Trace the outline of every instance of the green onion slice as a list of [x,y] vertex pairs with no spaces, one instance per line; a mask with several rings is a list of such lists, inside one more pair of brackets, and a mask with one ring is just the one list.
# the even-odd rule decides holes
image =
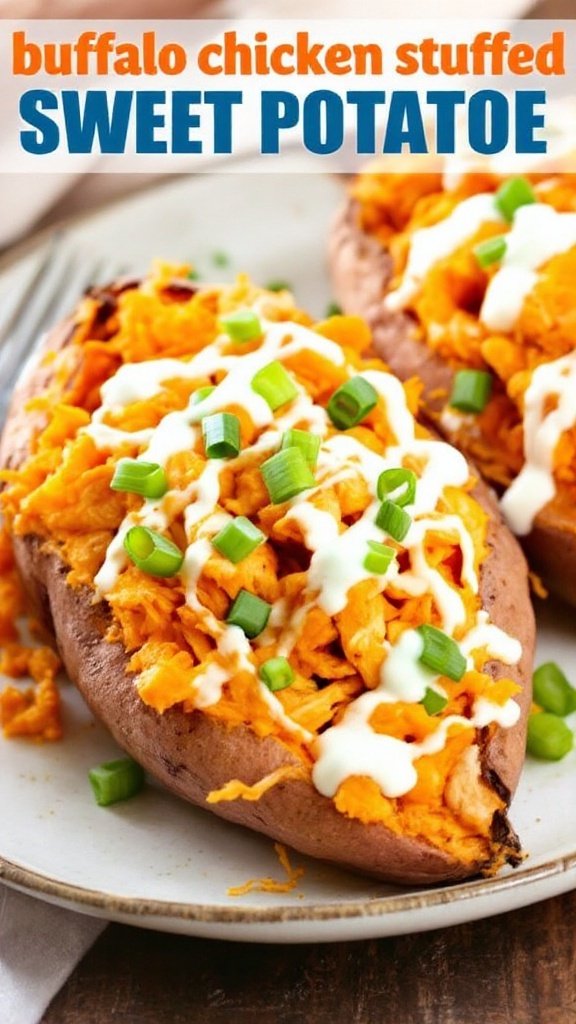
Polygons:
[[448,702],[447,698],[440,694],[435,690],[427,686],[425,693],[425,695],[421,702],[429,716],[433,716],[438,714],[446,708]]
[[490,397],[492,386],[492,378],[489,372],[480,370],[466,369],[455,372],[449,404],[454,408],[467,413],[479,413],[483,411]]
[[553,661],[543,664],[536,669],[533,676],[533,700],[546,711],[562,717],[566,716],[576,710],[576,691],[570,684],[562,670]]
[[542,712],[530,715],[528,720],[527,739],[527,750],[531,755],[540,759],[554,761],[560,760],[572,750],[574,743],[574,735],[563,719],[549,712]]
[[215,266],[222,268],[228,267],[230,263],[230,258],[227,253],[221,250],[216,250],[212,255],[212,261]]
[[291,291],[291,285],[287,282],[283,280],[279,279],[273,279],[263,286],[268,291],[272,292]]
[[253,639],[263,631],[267,624],[271,611],[271,605],[259,597],[244,589],[241,588],[232,604],[226,620],[229,625],[235,625],[240,627],[249,639]]
[[315,469],[321,444],[321,437],[310,432],[298,429],[289,429],[282,435],[281,449],[292,448],[292,447],[299,448],[311,469]]
[[427,624],[418,626],[417,630],[423,641],[423,649],[419,658],[420,662],[430,669],[455,681],[460,681],[466,670],[466,660],[456,642],[441,630]]
[[386,573],[396,553],[395,549],[376,541],[370,540],[367,543],[368,551],[364,558],[363,565],[368,572],[378,575],[382,575]]
[[380,507],[375,521],[377,526],[385,532],[396,541],[401,542],[406,536],[410,527],[412,520],[410,516],[404,509],[394,502],[389,500],[385,500]]
[[241,436],[240,421],[235,414],[219,412],[202,418],[202,430],[206,457],[212,459],[219,459],[235,457],[239,454],[241,447]]
[[378,399],[378,393],[367,380],[361,376],[357,376],[348,380],[335,391],[328,402],[327,411],[334,425],[339,429],[348,429],[360,423],[376,406]]
[[335,301],[332,301],[327,304],[325,315],[326,317],[330,317],[334,316],[341,315],[343,311],[341,306]]
[[178,573],[182,565],[184,556],[181,550],[171,541],[162,535],[144,526],[135,526],[129,529],[124,539],[124,549],[133,563],[142,571],[150,575],[165,578],[172,577]]
[[377,484],[377,495],[380,500],[389,499],[397,505],[402,507],[414,503],[417,479],[413,471],[400,467],[385,470],[380,474]]
[[264,462],[261,466],[261,472],[272,503],[280,504],[289,500],[305,490],[315,486],[315,478],[300,448],[296,447],[290,447],[281,450]]
[[536,196],[530,183],[525,177],[515,177],[504,182],[495,194],[495,202],[497,207],[504,218],[511,223],[515,213],[521,206],[532,204],[536,202]]
[[194,392],[191,398],[191,403],[194,405],[198,404],[203,401],[213,393],[215,389],[215,385],[207,385],[200,388]]
[[157,499],[163,497],[168,489],[168,481],[164,469],[158,464],[128,458],[124,458],[119,460],[116,466],[113,478],[110,485],[113,490],[140,495],[149,499]]
[[212,543],[216,550],[234,564],[241,562],[266,539],[265,534],[247,518],[243,516],[239,516],[225,525],[212,539]]
[[279,361],[273,361],[256,373],[251,382],[252,389],[264,399],[273,411],[290,402],[297,396],[298,390],[294,381]]
[[475,246],[473,252],[480,267],[485,268],[501,260],[506,252],[506,240],[504,236],[497,236],[486,239]]
[[100,806],[108,806],[117,802],[131,798],[141,790],[144,784],[144,772],[141,766],[130,758],[124,758],[104,763],[89,770],[88,775],[96,802]]
[[262,334],[262,328],[260,320],[256,313],[252,310],[248,309],[243,309],[222,317],[220,320],[221,329],[235,342],[242,343],[258,339]]
[[272,692],[279,691],[288,687],[294,682],[295,675],[293,670],[286,658],[281,656],[277,656],[270,659],[263,663],[259,670],[259,676],[262,681]]

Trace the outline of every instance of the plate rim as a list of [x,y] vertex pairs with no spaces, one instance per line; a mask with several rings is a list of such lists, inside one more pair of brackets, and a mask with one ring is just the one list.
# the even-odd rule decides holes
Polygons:
[[524,869],[514,869],[512,873],[445,886],[355,900],[345,903],[335,902],[271,906],[185,903],[178,901],[151,899],[135,896],[123,896],[62,881],[25,867],[0,855],[0,881],[45,899],[83,907],[89,912],[104,911],[108,916],[117,915],[216,924],[277,924],[289,921],[326,921],[384,916],[433,909],[440,906],[485,898],[525,887],[576,870],[576,850],[545,863]]

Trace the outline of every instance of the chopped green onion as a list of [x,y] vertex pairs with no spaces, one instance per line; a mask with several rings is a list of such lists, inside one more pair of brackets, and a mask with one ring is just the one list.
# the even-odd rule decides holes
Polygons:
[[350,379],[340,386],[332,395],[327,406],[327,411],[334,425],[339,429],[348,429],[355,426],[363,420],[377,404],[378,398],[377,392],[367,380],[361,376],[357,376]]
[[295,676],[294,671],[285,657],[279,656],[270,659],[263,663],[259,670],[259,676],[262,681],[273,693],[286,688],[293,683]]
[[288,291],[292,290],[290,284],[282,280],[278,279],[275,279],[268,282],[264,287],[268,291],[273,292]]
[[533,700],[546,711],[563,717],[576,710],[576,691],[571,685],[561,669],[553,661],[543,664],[536,669],[533,676]]
[[504,236],[497,236],[486,239],[475,246],[473,252],[480,267],[485,268],[501,260],[506,251],[506,240]]
[[206,457],[212,459],[218,459],[234,457],[239,454],[241,447],[241,440],[240,421],[235,414],[219,412],[205,417],[202,421],[202,430]]
[[266,539],[264,533],[247,518],[243,516],[239,516],[225,525],[212,539],[212,543],[216,550],[234,564],[241,562]]
[[331,301],[327,306],[325,315],[328,317],[339,315],[341,315],[343,311],[341,306],[335,301]]
[[228,267],[230,263],[230,259],[227,253],[220,250],[216,251],[212,254],[212,261],[215,266],[222,268]]
[[215,390],[215,386],[211,385],[207,385],[200,388],[194,392],[191,398],[191,403],[194,405],[198,404],[206,399]]
[[531,755],[540,759],[553,761],[560,760],[572,750],[574,743],[574,735],[563,719],[551,713],[542,712],[531,715],[528,720],[527,739],[527,750]]
[[456,371],[449,404],[454,408],[467,413],[479,413],[483,411],[490,397],[492,386],[492,377],[487,371],[468,369]]
[[397,504],[387,499],[380,507],[375,521],[377,526],[385,532],[396,541],[401,542],[405,537],[408,532],[412,521],[410,515],[401,507]]
[[455,681],[460,681],[466,670],[466,659],[455,641],[442,631],[428,624],[418,626],[417,630],[423,641],[423,650],[419,657],[420,662],[432,670]]
[[300,448],[290,447],[281,450],[264,462],[261,466],[261,472],[272,503],[279,504],[289,500],[303,491],[315,485],[315,478]]
[[240,627],[248,638],[252,639],[259,635],[266,627],[271,610],[270,604],[245,589],[240,589],[230,609],[226,620],[228,624]]
[[117,491],[137,494],[150,499],[162,498],[168,489],[168,481],[164,470],[159,464],[124,458],[119,460],[116,466],[113,478],[110,485],[112,489]]
[[220,323],[223,330],[233,341],[242,343],[252,341],[262,336],[262,328],[260,320],[258,316],[253,310],[246,309],[234,312],[221,318]]
[[383,471],[378,478],[377,487],[377,495],[380,500],[389,499],[397,505],[402,507],[414,503],[417,478],[413,471],[400,467]]
[[435,690],[427,686],[425,693],[425,695],[421,702],[428,715],[433,716],[438,714],[446,708],[448,702],[447,698],[440,694]]
[[504,182],[495,194],[495,203],[503,217],[510,222],[512,221],[515,213],[521,206],[532,204],[536,202],[536,197],[532,187],[528,180],[523,177],[515,177]]
[[313,469],[315,468],[321,443],[321,437],[317,435],[307,431],[296,429],[290,429],[282,435],[281,449],[296,447],[300,449],[309,466]]
[[177,574],[181,568],[184,556],[181,550],[171,541],[162,535],[144,526],[135,526],[129,529],[124,539],[124,548],[133,563],[142,571],[150,575],[164,578],[168,578]]
[[294,381],[280,362],[273,361],[256,373],[251,382],[252,389],[264,399],[273,411],[293,400],[298,395],[298,390]]
[[395,549],[376,541],[367,540],[368,551],[364,558],[363,565],[368,572],[378,575],[385,574],[394,558],[396,553]]
[[89,770],[88,775],[96,802],[100,806],[108,806],[117,802],[131,798],[141,790],[144,784],[144,772],[141,766],[130,758],[124,758],[102,764]]
[[199,278],[199,274],[197,270],[193,268],[187,274],[187,279],[192,280],[198,280]]

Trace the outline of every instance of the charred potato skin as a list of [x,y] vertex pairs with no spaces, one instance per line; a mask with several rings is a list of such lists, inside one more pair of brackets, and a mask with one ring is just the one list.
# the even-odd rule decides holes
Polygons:
[[[375,350],[401,380],[417,375],[423,383],[423,399],[425,407],[432,416],[441,412],[452,389],[454,370],[419,340],[415,321],[408,313],[387,311],[382,301],[391,283],[393,269],[391,256],[376,238],[365,233],[360,226],[358,204],[351,199],[339,210],[333,224],[329,245],[329,260],[335,296],[345,312],[359,315],[366,319],[372,329]],[[531,566],[548,589],[576,606],[576,518],[571,510],[562,508],[557,501],[547,504],[536,517],[532,532],[521,541]]]
[[[196,805],[204,806],[207,794],[237,776],[250,785],[279,767],[296,763],[295,756],[276,738],[260,739],[246,727],[231,727],[201,712],[186,713],[176,707],[160,715],[140,700],[123,646],[104,639],[111,620],[106,602],[95,603],[89,588],[70,587],[66,581],[68,569],[54,550],[38,536],[13,537],[16,559],[32,605],[54,637],[67,672],[98,719],[103,722],[120,746],[138,761],[170,791]],[[395,883],[425,885],[454,881],[491,869],[491,863],[465,864],[423,840],[397,835],[381,824],[366,824],[338,813],[331,800],[321,796],[307,780],[293,778],[280,783],[254,803],[241,800],[210,805],[213,813],[286,843],[302,853]],[[486,669],[495,678],[507,675],[523,687],[517,699],[522,711],[517,726],[481,737],[482,776],[509,803],[523,764],[526,724],[531,698],[530,676],[534,636],[533,615],[528,593],[525,563],[519,548],[504,527],[494,500],[484,485],[479,483],[474,494],[490,516],[489,553],[481,569],[480,585],[483,604],[496,625],[518,637],[524,648],[521,662],[513,668],[494,661]],[[25,411],[26,400],[44,390],[51,372],[39,363],[17,387],[0,445],[0,465],[16,468],[24,461],[40,423]],[[512,864],[520,845],[505,815],[496,815],[493,835],[506,845]],[[73,319],[53,329],[44,350],[58,351],[75,337]]]

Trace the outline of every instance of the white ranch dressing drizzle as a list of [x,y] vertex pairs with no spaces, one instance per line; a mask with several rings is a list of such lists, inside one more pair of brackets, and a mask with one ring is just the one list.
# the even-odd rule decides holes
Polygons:
[[494,193],[480,193],[460,202],[445,219],[434,225],[416,230],[412,236],[409,255],[403,278],[398,288],[388,293],[384,301],[386,308],[392,311],[404,309],[407,305],[419,292],[423,281],[430,270],[438,261],[448,256],[469,238],[474,235],[486,221],[502,221],[502,217],[494,201]]
[[111,592],[118,577],[128,564],[128,558],[123,546],[126,535],[132,526],[139,525],[139,520],[132,514],[128,514],[120,525],[116,534],[108,546],[103,564],[93,580],[98,598],[103,598]]
[[509,728],[513,726],[518,722],[521,712],[519,705],[516,701],[509,699],[502,705],[498,705],[484,697],[479,697],[474,701],[473,716],[473,722],[477,728],[483,728],[493,723],[498,725],[503,728]]
[[[407,448],[394,447],[383,457],[369,450],[353,437],[335,435],[321,446],[317,473],[325,485],[352,473],[361,473],[372,494],[376,495],[377,482],[382,470],[400,465],[407,452],[428,459],[416,490],[416,500],[409,510],[414,514],[434,511],[445,485],[460,486],[468,479],[468,467],[462,455],[443,442],[415,440],[413,421],[409,423],[394,410],[394,403],[405,402],[404,391],[391,388],[387,410],[395,411],[396,430],[406,439]],[[374,523],[380,502],[371,503],[357,523],[341,533],[333,515],[316,508],[313,503],[314,492],[294,499],[286,518],[295,520],[301,529],[305,544],[313,553],[308,576],[307,592],[316,594],[317,603],[327,614],[332,615],[344,610],[350,588],[365,579],[376,578],[362,565],[369,540],[383,541],[383,533]],[[385,575],[379,576],[382,590],[392,578],[400,590],[414,594],[433,593],[448,633],[466,619],[464,606],[458,594],[426,560],[424,546],[428,531],[456,533],[463,550],[463,576],[475,593],[479,587],[474,567],[473,541],[459,518],[445,515],[432,520],[414,520],[404,543],[410,554],[413,572],[399,574],[394,560]]]
[[97,449],[108,449],[113,450],[124,444],[130,444],[134,446],[139,446],[150,443],[154,433],[153,428],[145,428],[135,431],[127,431],[115,428],[93,419],[92,423],[83,428],[81,432],[91,437]]
[[463,654],[468,655],[477,650],[485,650],[490,657],[498,660],[507,665],[515,665],[520,661],[522,654],[522,646],[516,638],[512,637],[494,624],[489,622],[489,614],[484,610],[480,610],[477,614],[475,626],[471,629],[460,643],[460,648]]
[[[538,513],[555,496],[556,486],[554,478],[554,454],[562,433],[576,425],[576,351],[551,362],[541,365],[535,369],[524,397],[524,466],[501,499],[501,509],[512,531],[520,536],[528,534]],[[546,402],[552,395],[557,399],[557,407],[546,414]]]
[[214,660],[207,663],[203,672],[195,676],[193,686],[193,691],[191,695],[191,700],[194,706],[201,709],[214,705],[221,699],[223,687],[230,677],[230,670]]
[[331,728],[320,736],[315,746],[316,759],[312,771],[312,780],[316,789],[324,796],[334,797],[340,785],[350,776],[364,776],[375,781],[384,795],[392,798],[401,796],[413,789],[417,781],[417,772],[414,766],[412,752],[408,744],[394,737],[376,733],[366,723],[347,721],[346,726],[342,725]]
[[[401,797],[416,785],[417,775],[414,763],[419,757],[436,753],[443,749],[451,726],[458,725],[468,728],[482,728],[494,722],[504,728],[514,726],[520,715],[519,705],[510,698],[502,706],[485,698],[476,698],[471,719],[452,714],[440,721],[436,730],[419,743],[411,743],[374,732],[369,721],[379,705],[399,701],[414,703],[422,700],[428,687],[442,693],[436,675],[418,662],[424,646],[418,631],[406,630],[381,666],[379,686],[363,694],[349,705],[339,723],[323,732],[315,744],[316,761],[312,771],[314,786],[325,796],[334,797],[342,783],[351,776],[363,776],[374,780],[384,795],[390,798]],[[510,638],[496,627],[488,634],[486,621],[483,616],[461,644],[462,649],[475,649],[483,639],[484,646],[491,644],[494,655],[501,656],[500,651],[520,656],[522,649],[513,651],[508,642]]]
[[[221,335],[210,345],[188,360],[160,359],[122,366],[104,385],[101,391],[102,404],[92,417],[92,423],[83,430],[90,435],[98,447],[113,449],[124,443],[150,445],[140,457],[165,466],[170,456],[194,445],[197,436],[192,427],[205,416],[234,404],[241,404],[258,429],[273,423],[274,415],[267,402],[251,388],[251,380],[258,371],[276,359],[282,361],[308,348],[335,365],[343,365],[346,359],[340,346],[305,327],[291,322],[263,322],[265,341],[256,351],[242,355],[223,354],[223,348],[230,345],[229,336]],[[133,402],[148,399],[158,393],[163,383],[178,376],[192,380],[212,375],[216,369],[228,372],[210,395],[196,403],[193,395],[184,411],[168,413],[154,430],[126,431],[113,428],[103,422],[108,413],[117,413]],[[314,414],[303,390],[299,388],[301,403],[297,411],[321,427],[327,421],[324,410]]]
[[357,522],[340,533],[338,525],[332,516],[305,502],[294,507],[288,515],[297,521],[301,527],[307,548],[313,552],[308,572],[307,592],[317,594],[316,603],[331,617],[345,609],[350,589],[360,581],[371,578],[378,579],[383,589],[394,567],[394,560],[385,574],[376,577],[363,566],[364,558],[367,552],[369,540],[382,541],[382,531],[374,524],[379,505],[373,502]]
[[377,393],[384,400],[388,422],[399,444],[404,445],[413,441],[415,433],[415,422],[407,406],[406,394],[400,381],[389,373],[376,370],[366,370],[360,375],[370,383]]
[[468,465],[462,453],[445,442],[423,439],[415,439],[406,450],[406,454],[425,459],[426,463],[417,485],[415,502],[410,510],[416,515],[432,513],[436,508],[447,486],[458,488],[465,485],[469,477]]
[[184,451],[193,449],[198,436],[198,430],[187,423],[180,413],[174,412],[166,415],[159,423],[153,434],[150,442],[140,457],[143,461],[155,462],[164,467],[172,456]]
[[[193,501],[186,507],[184,515],[184,523],[186,533],[189,537],[194,526],[213,513],[218,504],[220,496],[220,473],[226,464],[226,460],[220,459],[211,459],[206,462],[204,470],[191,486]],[[215,525],[214,534],[220,529],[222,525]],[[217,523],[222,523],[220,518]]]
[[498,270],[489,283],[479,315],[482,322],[491,330],[497,332],[509,332],[514,327],[527,297],[533,289],[538,279],[536,271],[553,257],[567,251],[576,244],[576,213],[563,213],[544,203],[535,203],[520,207],[515,214],[513,223],[506,237],[506,250]]
[[[395,700],[418,702],[422,700],[427,689],[436,683],[438,676],[419,661],[424,645],[421,635],[414,630],[406,630],[394,647],[389,647],[388,655],[383,661],[380,672],[380,689]],[[378,704],[382,696],[375,691],[378,696]]]
[[151,399],[161,391],[162,384],[171,379],[193,379],[199,375],[193,367],[193,362],[169,358],[162,358],[138,363],[124,364],[101,386],[101,407],[94,417],[95,422],[101,422],[104,412],[120,412],[126,405]]
[[[478,590],[478,581],[474,566],[474,548],[472,539],[460,518],[450,515],[445,515],[438,518],[413,520],[404,542],[410,554],[410,562],[413,573],[418,579],[426,581],[428,589],[433,596],[436,604],[440,611],[444,629],[449,635],[453,634],[456,628],[465,622],[466,612],[464,604],[457,590],[446,581],[439,572],[430,565],[426,558],[424,546],[427,533],[434,532],[457,535],[463,558],[462,567],[462,576],[475,594]],[[402,577],[398,579],[401,585]]]
[[[398,467],[409,454],[424,462],[411,512],[414,517],[406,544],[411,560],[411,572],[399,573],[395,561],[381,581],[382,589],[392,577],[396,586],[408,593],[423,593],[431,589],[448,633],[463,621],[461,598],[424,559],[424,539],[430,530],[455,533],[463,553],[463,579],[477,590],[473,543],[463,523],[454,516],[435,513],[445,486],[461,486],[469,478],[465,459],[443,442],[417,439],[403,388],[396,379],[380,371],[367,370],[363,374],[385,402],[388,421],[396,439],[383,458],[352,437],[338,435],[325,439],[330,424],[326,413],[299,386],[299,394],[287,410],[276,418],[266,402],[250,388],[253,375],[274,359],[281,360],[308,348],[337,365],[345,365],[341,347],[299,324],[266,323],[264,342],[256,351],[242,355],[223,354],[230,340],[223,336],[188,361],[158,360],[140,365],[132,378],[132,366],[125,366],[103,387],[103,403],[87,430],[107,448],[130,442],[148,446],[137,457],[165,465],[170,456],[197,443],[201,417],[231,405],[241,405],[261,432],[249,453],[273,451],[283,431],[297,423],[306,424],[323,438],[316,474],[319,485],[292,501],[287,515],[299,522],[306,545],[313,552],[308,578],[308,591],[317,591],[316,602],[332,616],[345,607],[349,590],[358,580],[374,577],[362,567],[368,539],[384,539],[374,522],[379,503],[376,499],[377,479],[384,468]],[[187,496],[193,500],[185,510],[185,529],[188,540],[182,571],[186,602],[202,620],[216,642],[216,656],[196,677],[190,699],[197,707],[207,707],[219,701],[224,683],[236,672],[244,670],[254,675],[261,695],[275,719],[310,743],[314,737],[288,717],[277,697],[257,679],[250,641],[239,628],[221,621],[198,599],[198,580],[213,551],[210,539],[231,517],[218,509],[222,466],[240,465],[248,453],[243,451],[236,460],[209,460],[200,477],[189,486]],[[415,784],[416,746],[375,734],[368,723],[376,704],[397,699],[421,699],[428,685],[443,693],[434,675],[417,663],[416,634],[408,631],[383,662],[379,687],[352,702],[339,725],[326,731],[319,740],[319,778],[326,769],[321,752],[344,748],[359,758],[358,764],[346,760],[346,775],[371,773],[359,770],[368,750],[379,751],[378,781],[384,793],[399,795]],[[168,413],[154,431],[127,432],[108,427],[103,421],[106,414],[155,395],[164,381],[179,377],[194,379],[212,375],[216,370],[228,373],[207,398],[195,404],[192,397],[184,411]],[[341,532],[335,519],[310,503],[317,491],[355,473],[362,475],[374,499],[357,522]],[[109,548],[97,580],[99,594],[109,593],[127,562],[122,543],[126,532],[135,522],[169,526],[161,501],[147,502],[139,512],[127,517]],[[278,632],[278,651],[289,655],[312,601],[307,597],[288,624],[286,602],[273,606],[267,633]],[[425,744],[444,746],[447,726],[443,722]]]
[[226,512],[209,514],[209,505],[212,500],[212,508],[217,504],[219,497],[219,474],[224,464],[224,460],[209,460],[203,473],[197,481],[197,503],[189,505],[185,513],[185,528],[188,535],[201,523],[194,540],[187,547],[182,571],[187,603],[206,624],[212,636],[216,639],[217,651],[226,664],[210,661],[205,671],[195,677],[193,692],[189,699],[198,707],[208,707],[218,702],[222,695],[223,687],[236,672],[245,671],[254,676],[260,697],[267,706],[273,718],[289,731],[297,735],[306,742],[310,742],[313,736],[289,717],[277,697],[257,678],[251,655],[250,641],[238,626],[228,624],[218,619],[200,602],[197,591],[198,581],[204,566],[214,551],[208,537],[214,535],[230,517]]

